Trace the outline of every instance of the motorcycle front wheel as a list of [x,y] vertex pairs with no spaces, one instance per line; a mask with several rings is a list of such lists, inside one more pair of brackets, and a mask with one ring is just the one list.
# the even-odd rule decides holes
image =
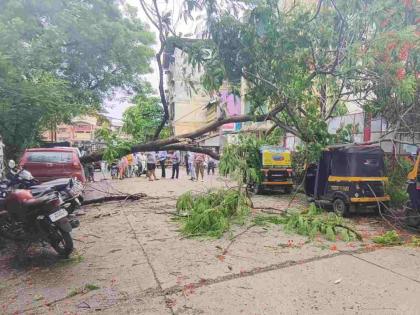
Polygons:
[[71,236],[70,233],[63,231],[59,228],[57,227],[52,233],[52,235],[50,235],[50,243],[53,248],[58,254],[64,258],[68,258],[69,256],[72,252],[74,247],[73,245],[73,241]]

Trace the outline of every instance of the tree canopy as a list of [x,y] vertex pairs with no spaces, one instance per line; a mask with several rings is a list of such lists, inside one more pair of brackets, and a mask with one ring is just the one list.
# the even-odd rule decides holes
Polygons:
[[[349,106],[360,106],[367,113],[365,117],[380,115],[387,119],[390,133],[405,132],[413,135],[419,128],[418,119],[419,111],[419,21],[414,0],[349,0],[288,1],[266,0],[185,0],[181,16],[187,21],[195,20],[200,26],[196,35],[197,40],[186,41],[174,30],[178,18],[160,8],[157,0],[141,0],[141,4],[147,9],[149,19],[159,32],[161,53],[171,37],[178,47],[188,54],[188,60],[192,65],[201,67],[205,71],[201,82],[209,92],[216,92],[226,79],[230,86],[237,91],[242,78],[246,79],[245,101],[252,106],[249,112],[233,117],[221,117],[194,132],[133,146],[132,150],[164,149],[185,147],[190,150],[201,149],[194,144],[202,136],[228,122],[264,121],[269,119],[279,128],[300,138],[304,142],[303,151],[312,152],[308,158],[314,157],[325,146],[338,141],[352,141],[348,126],[344,126],[339,135],[331,135],[328,130],[328,120],[345,112]],[[160,70],[161,99],[166,101]],[[164,112],[162,123],[167,120],[168,115]]]
[[283,6],[283,1],[223,1],[213,1],[187,0],[185,7],[190,16],[193,10],[205,11],[207,29],[205,40],[197,43],[193,49],[186,48],[193,63],[202,65],[206,72],[202,80],[208,90],[217,90],[224,79],[232,85],[238,84],[240,76],[248,81],[246,97],[252,106],[252,112],[256,113],[275,108],[282,108],[278,113],[270,118],[279,127],[301,138],[305,143],[321,148],[334,139],[328,132],[327,121],[349,104],[356,104],[374,115],[380,114],[385,117],[392,128],[411,132],[419,126],[414,123],[408,124],[410,114],[419,111],[418,77],[419,73],[419,29],[414,2],[410,0],[398,1],[391,0],[377,1],[320,0],[313,4],[298,4],[290,2],[290,6]]
[[[134,141],[142,143],[153,140],[156,130],[159,126],[164,111],[160,102],[160,98],[155,97],[143,94],[138,94],[134,100],[135,105],[130,107],[123,113],[123,131],[132,136]],[[160,135],[161,138],[168,136],[169,132],[166,127]]]
[[150,60],[153,55],[152,45],[154,40],[153,35],[141,21],[137,18],[133,8],[125,7],[122,11],[116,2],[111,0],[76,1],[70,0],[37,1],[33,0],[1,0],[0,5],[0,80],[0,131],[11,153],[15,153],[34,142],[42,130],[63,122],[80,113],[99,108],[104,97],[109,96],[116,87],[134,91],[141,89],[143,85],[142,75],[150,71]]

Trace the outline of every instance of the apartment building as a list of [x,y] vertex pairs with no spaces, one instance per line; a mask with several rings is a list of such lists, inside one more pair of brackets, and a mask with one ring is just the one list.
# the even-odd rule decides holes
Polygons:
[[[203,73],[200,69],[192,67],[187,61],[187,55],[180,49],[175,47],[171,47],[165,51],[164,65],[166,77],[166,90],[168,98],[170,113],[170,122],[175,136],[194,131],[223,115],[231,116],[243,113],[243,108],[240,95],[231,94],[226,83],[219,91],[213,93],[209,93],[205,91],[201,84],[201,77]],[[241,124],[231,123],[223,126],[216,131],[204,136],[200,141],[201,145],[210,147],[219,148],[228,140],[230,134],[235,133],[241,129]]]

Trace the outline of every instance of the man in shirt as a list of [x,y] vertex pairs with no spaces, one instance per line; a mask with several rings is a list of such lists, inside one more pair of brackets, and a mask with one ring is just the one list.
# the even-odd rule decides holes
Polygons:
[[187,152],[184,157],[184,159],[186,170],[188,176],[190,172],[189,164],[188,160],[189,162],[189,152]]
[[0,134],[0,178],[2,178],[4,174],[3,175],[4,169],[4,149],[3,151],[4,145],[2,140],[2,136]]
[[215,161],[212,157],[208,156],[207,165],[207,173],[209,176],[211,171],[213,176],[215,173]]
[[176,173],[176,179],[178,179],[179,173],[179,167],[181,160],[180,151],[176,150],[172,155],[172,178],[173,180]]
[[161,177],[164,178],[166,177],[165,165],[167,157],[167,151],[159,151],[158,155],[158,159],[161,167]]
[[133,173],[134,162],[134,158],[133,154],[129,154],[125,157],[127,158],[127,162],[126,177],[132,177]]
[[204,167],[205,155],[201,153],[196,153],[195,156],[194,160],[195,164],[195,172],[198,180],[201,173],[201,181],[204,181]]
[[196,180],[195,168],[194,159],[194,153],[192,152],[188,152],[188,165],[191,176],[191,179],[192,181]]
[[147,176],[149,179],[149,181],[153,181],[153,179],[154,177],[154,180],[158,180],[156,177],[155,171],[156,167],[156,153],[154,152],[148,152],[146,157],[147,161]]

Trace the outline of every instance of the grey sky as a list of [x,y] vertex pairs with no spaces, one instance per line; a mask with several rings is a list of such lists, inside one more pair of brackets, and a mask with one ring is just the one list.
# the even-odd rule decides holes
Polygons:
[[[125,109],[131,105],[129,102],[129,97],[122,91],[118,91],[111,99],[104,102],[105,109],[108,111],[110,117],[112,117],[120,119]],[[158,0],[159,8],[163,8],[163,11],[167,12],[168,11],[172,12],[174,16],[178,17],[183,0]],[[121,2],[137,7],[139,18],[146,24],[150,25],[150,30],[154,32],[156,36],[156,32],[154,26],[150,24],[145,14],[140,5],[139,0],[126,0]],[[151,64],[153,72],[144,76],[145,80],[149,81],[156,92],[158,88],[158,68],[155,59],[153,59]],[[189,22],[187,26],[183,20],[181,20],[176,23],[176,32],[188,33],[188,32],[192,33],[192,27],[195,27],[193,22]],[[158,47],[157,43],[154,47],[155,51]],[[156,38],[156,42],[159,40]],[[150,0],[146,2],[151,2]]]

